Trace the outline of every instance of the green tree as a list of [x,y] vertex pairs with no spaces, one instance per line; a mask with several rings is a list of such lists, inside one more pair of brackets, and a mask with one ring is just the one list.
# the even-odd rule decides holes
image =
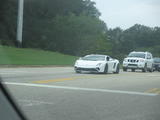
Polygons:
[[17,9],[17,1],[13,0],[1,0],[0,3],[1,1],[0,8],[0,37],[1,41],[0,44],[7,45],[16,45],[16,25],[17,21],[16,23]]

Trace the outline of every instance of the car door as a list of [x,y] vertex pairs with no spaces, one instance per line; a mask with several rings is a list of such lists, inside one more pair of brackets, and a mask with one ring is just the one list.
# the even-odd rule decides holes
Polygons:
[[108,62],[108,72],[113,72],[115,62],[114,59],[113,60],[110,56],[107,60]]
[[153,63],[152,55],[148,53],[147,56],[147,68],[151,68]]

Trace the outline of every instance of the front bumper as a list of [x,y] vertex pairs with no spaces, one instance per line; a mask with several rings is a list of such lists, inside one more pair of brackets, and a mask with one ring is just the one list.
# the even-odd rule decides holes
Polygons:
[[77,71],[84,71],[95,72],[100,73],[104,71],[104,67],[102,66],[86,66],[88,67],[84,66],[74,66],[74,70]]
[[135,63],[123,62],[123,68],[128,68],[132,69],[132,68],[136,69],[140,69],[144,68],[145,64],[146,63]]
[[78,67],[74,67],[75,71],[86,71],[95,72],[99,72],[100,70],[100,68],[96,67],[98,68],[88,68]]

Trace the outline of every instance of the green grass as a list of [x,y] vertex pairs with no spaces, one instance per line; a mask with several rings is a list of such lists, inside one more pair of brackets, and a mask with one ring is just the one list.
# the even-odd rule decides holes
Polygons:
[[66,55],[55,52],[46,51],[40,50],[29,49],[23,48],[18,48],[3,46],[0,45],[0,65],[73,65],[77,57],[73,56]]

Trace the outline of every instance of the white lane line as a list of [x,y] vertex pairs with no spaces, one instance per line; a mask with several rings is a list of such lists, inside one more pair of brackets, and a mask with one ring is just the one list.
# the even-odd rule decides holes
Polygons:
[[58,86],[51,85],[37,84],[23,83],[8,82],[3,82],[3,84],[13,85],[22,86],[37,87],[49,88],[62,89],[73,90],[86,91],[95,92],[99,92],[114,93],[126,94],[135,95],[150,96],[156,96],[159,94],[153,93],[145,93],[141,92],[129,91],[116,90],[102,89],[87,88],[75,87]]
[[10,74],[8,75],[13,74],[17,74],[15,73],[0,73],[0,75],[1,75],[5,74],[3,75]]
[[46,105],[53,105],[53,103],[49,102],[40,101],[36,100],[31,100],[21,99],[17,101],[24,103],[23,104],[23,106],[29,107],[32,106],[37,106],[45,104]]
[[147,75],[150,77],[160,77],[160,75]]

